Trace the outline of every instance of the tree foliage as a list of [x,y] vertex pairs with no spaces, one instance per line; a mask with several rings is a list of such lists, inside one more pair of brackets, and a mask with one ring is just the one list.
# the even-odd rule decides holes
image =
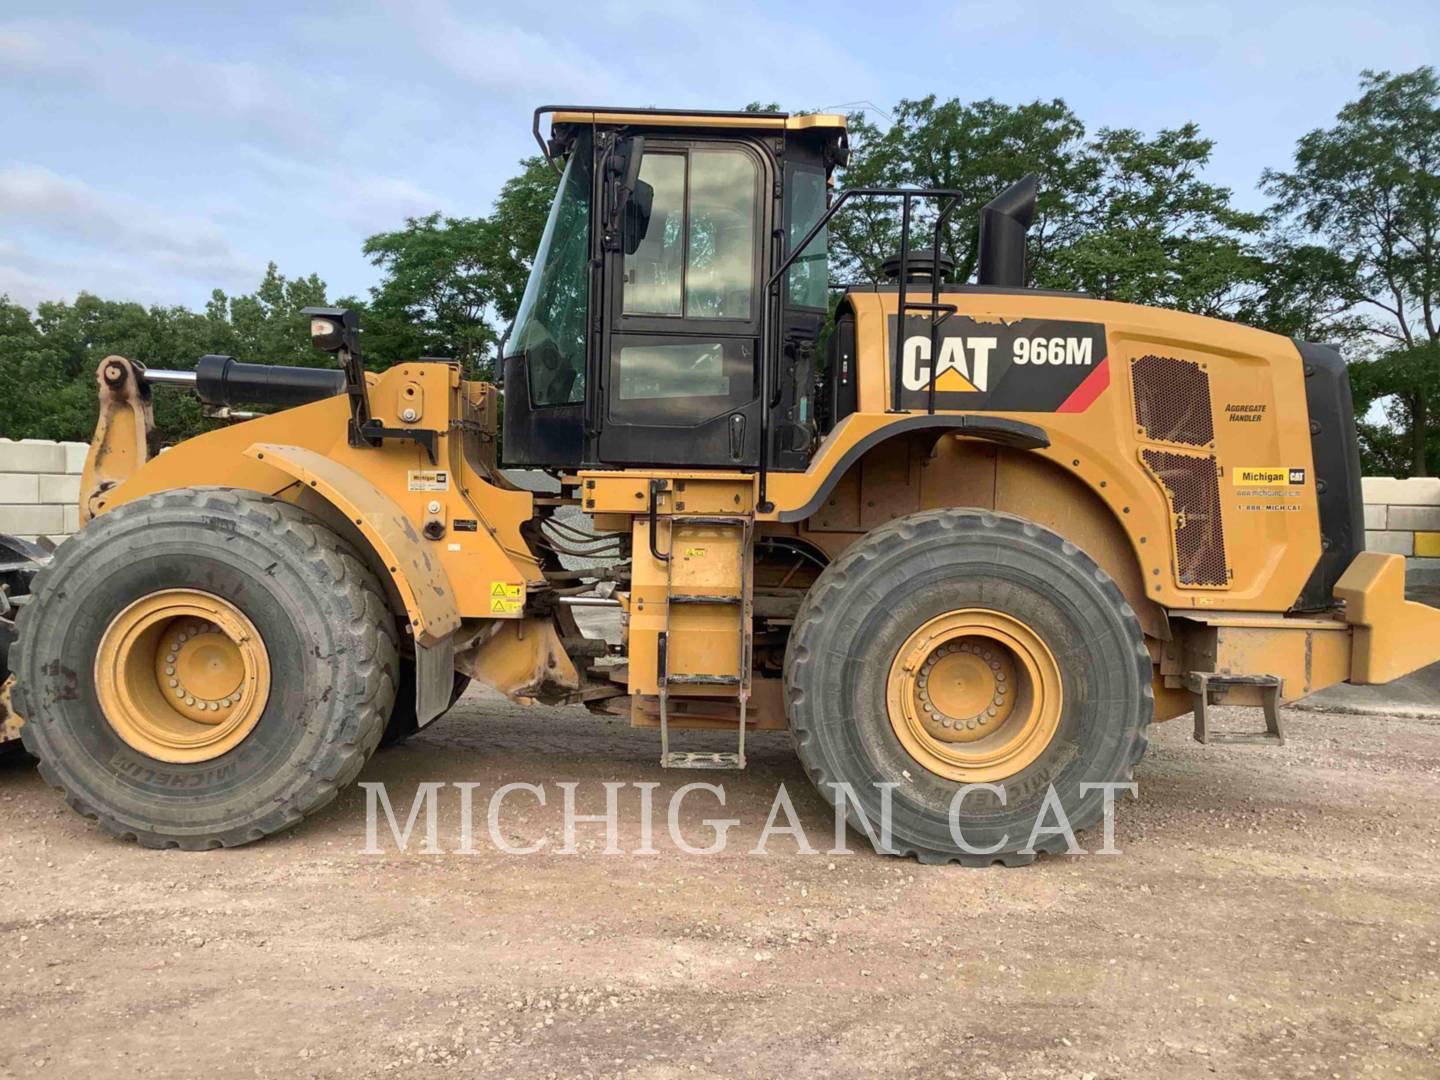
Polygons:
[[472,376],[486,373],[499,333],[515,317],[556,186],[556,174],[541,157],[523,160],[520,173],[505,182],[489,217],[444,217],[438,213],[407,220],[403,229],[371,236],[362,251],[384,274],[381,284],[371,290],[364,344],[368,355],[394,362],[418,356],[442,356],[458,360]]
[[[83,292],[72,302],[42,302],[33,313],[0,298],[0,437],[89,440],[97,412],[94,372],[104,357],[117,353],[149,366],[190,370],[204,354],[232,355],[245,362],[322,365],[332,362],[309,345],[308,320],[298,312],[307,305],[327,303],[325,285],[316,276],[288,280],[272,263],[255,292],[233,298],[216,289],[204,312],[105,300]],[[206,426],[198,404],[188,395],[161,393],[154,395],[157,430],[167,444],[200,432]]]
[[[891,126],[882,132],[862,114],[852,117],[850,128],[854,158],[843,179],[847,188],[911,186],[946,189],[960,196],[942,238],[942,251],[955,262],[957,279],[968,280],[978,263],[978,216],[983,205],[1025,173],[1037,174],[1040,194],[1028,240],[1028,268],[1033,284],[1083,291],[1102,298],[1168,306],[1210,315],[1228,315],[1263,278],[1263,261],[1250,248],[1249,240],[1263,228],[1264,218],[1234,209],[1229,191],[1201,179],[1214,145],[1191,123],[1147,138],[1135,130],[1102,129],[1090,138],[1081,120],[1061,101],[1037,101],[1015,106],[994,102],[939,101],[933,96],[900,103]],[[865,280],[879,280],[881,262],[899,250],[901,222],[895,200],[873,199],[838,221],[832,231],[840,253]],[[920,212],[911,237],[912,247],[930,247],[934,217],[933,202]]]
[[[1356,100],[1297,143],[1290,167],[1265,171],[1261,186],[1275,201],[1264,216],[1239,210],[1229,190],[1205,179],[1214,143],[1188,122],[1149,134],[1129,129],[1089,130],[1059,98],[1015,104],[925,97],[900,102],[884,126],[861,112],[850,116],[851,161],[838,176],[840,187],[913,186],[954,190],[959,199],[940,240],[964,281],[978,264],[978,210],[1027,171],[1040,178],[1037,215],[1027,241],[1032,284],[1239,320],[1287,335],[1340,342],[1347,347],[1367,469],[1401,474],[1430,472],[1440,460],[1440,252],[1440,81],[1430,66],[1401,74],[1364,72]],[[94,421],[94,366],[113,351],[155,366],[188,368],[204,353],[225,353],[248,361],[322,366],[332,360],[310,348],[303,306],[326,303],[327,287],[317,276],[286,278],[272,264],[253,293],[231,297],[217,290],[202,311],[119,302],[82,294],[72,302],[40,303],[32,312],[0,298],[0,437],[87,438]],[[534,156],[521,162],[485,216],[425,215],[367,239],[362,251],[382,275],[366,300],[336,301],[362,310],[366,360],[375,367],[422,356],[455,357],[473,375],[491,375],[498,341],[518,309],[558,181],[548,162]],[[830,235],[836,279],[879,281],[883,261],[899,250],[900,219],[895,201],[857,200],[832,221]],[[204,425],[197,405],[184,395],[157,394],[157,421],[166,440],[185,437]],[[936,206],[918,210],[911,245],[928,247]],[[745,105],[749,111],[779,111],[775,102]]]
[[[1334,294],[1345,312],[1380,343],[1366,367],[1357,371],[1356,387],[1364,401],[1387,397],[1391,424],[1405,433],[1405,467],[1412,475],[1428,475],[1437,459],[1432,417],[1440,401],[1440,234],[1440,77],[1429,66],[1398,75],[1366,71],[1361,78],[1361,96],[1341,109],[1333,126],[1312,131],[1299,140],[1291,170],[1266,170],[1262,183],[1276,199],[1276,210],[1317,240],[1338,276]],[[1399,464],[1398,450],[1386,431],[1367,432],[1371,451]]]

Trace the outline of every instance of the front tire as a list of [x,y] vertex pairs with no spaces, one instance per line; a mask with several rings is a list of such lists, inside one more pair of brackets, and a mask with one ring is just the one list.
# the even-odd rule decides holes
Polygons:
[[153,847],[206,848],[244,844],[289,826],[328,803],[354,777],[377,744],[393,703],[398,662],[395,625],[378,582],[349,546],[312,515],[288,503],[247,491],[207,488],[164,491],[105,513],[64,544],[34,582],[32,599],[21,612],[14,655],[23,740],[47,782],[63,791],[71,806],[112,834]]
[[786,653],[786,704],[800,759],[823,797],[836,804],[836,784],[847,784],[859,806],[846,802],[850,823],[879,835],[885,783],[893,784],[891,849],[927,861],[1018,864],[1069,846],[1063,834],[1030,838],[1051,789],[1075,832],[1100,820],[1105,792],[1081,785],[1127,782],[1145,748],[1144,729],[1153,715],[1152,664],[1136,616],[1113,581],[1081,549],[1032,522],[1007,514],[946,509],[903,517],[865,536],[826,569],[801,605]]

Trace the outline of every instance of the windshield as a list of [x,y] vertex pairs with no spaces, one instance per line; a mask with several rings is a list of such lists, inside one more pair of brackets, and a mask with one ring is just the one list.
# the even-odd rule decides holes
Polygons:
[[513,355],[525,355],[528,372],[532,406],[561,405],[584,400],[589,241],[590,237],[589,212],[592,188],[593,158],[591,137],[588,131],[580,135],[573,146],[551,209],[517,316],[512,341]]

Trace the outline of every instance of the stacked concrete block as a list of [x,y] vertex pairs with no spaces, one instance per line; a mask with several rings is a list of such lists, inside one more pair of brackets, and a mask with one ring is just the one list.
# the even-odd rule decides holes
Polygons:
[[1408,561],[1408,579],[1413,584],[1440,584],[1440,478],[1365,478],[1362,483],[1365,507],[1366,546],[1368,550],[1405,555]]
[[84,443],[0,439],[0,532],[35,540],[43,537],[58,543],[79,529],[79,490],[88,445]]

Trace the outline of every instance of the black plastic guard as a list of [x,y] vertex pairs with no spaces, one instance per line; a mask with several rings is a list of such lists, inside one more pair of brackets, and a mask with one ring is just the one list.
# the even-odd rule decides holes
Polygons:
[[1335,346],[1296,340],[1296,344],[1304,367],[1304,381],[1310,425],[1322,545],[1322,554],[1291,611],[1316,611],[1334,606],[1333,587],[1355,556],[1365,548],[1364,518],[1360,460],[1351,388],[1345,361]]

